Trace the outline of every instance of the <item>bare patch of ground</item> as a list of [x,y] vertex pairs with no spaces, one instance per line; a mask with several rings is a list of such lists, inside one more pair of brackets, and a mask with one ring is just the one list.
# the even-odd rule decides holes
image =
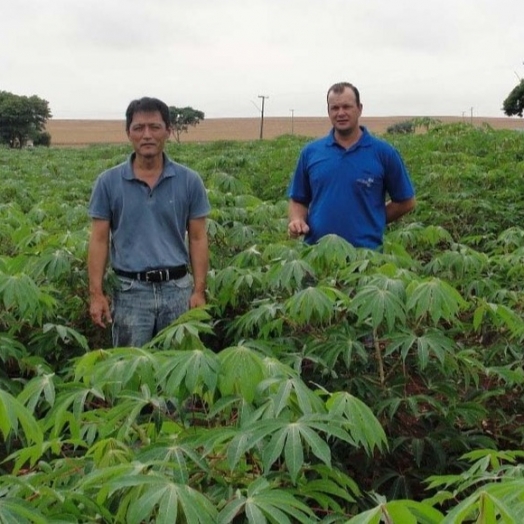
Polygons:
[[[115,144],[127,142],[124,120],[62,120],[50,119],[45,129],[51,134],[52,146],[77,146],[93,144]],[[223,118],[221,119],[207,119],[181,136],[181,142],[202,142],[222,140],[254,140],[260,138],[260,118]],[[331,127],[327,117],[288,117],[268,117],[264,119],[263,137],[268,139],[287,134],[295,134],[314,138],[325,135]],[[449,117],[431,117],[444,122],[464,122],[479,126],[485,123],[496,129],[524,129],[524,123],[522,119],[505,117],[497,118],[479,117],[467,118]],[[360,123],[376,134],[383,134],[393,124],[414,118],[409,116],[393,116],[389,117],[362,117]]]

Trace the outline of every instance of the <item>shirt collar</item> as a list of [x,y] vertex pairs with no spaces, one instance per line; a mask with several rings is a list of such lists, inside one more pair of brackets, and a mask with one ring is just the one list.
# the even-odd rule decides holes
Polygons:
[[[370,145],[371,141],[371,135],[365,126],[359,126],[362,132],[362,133],[358,141],[349,148],[350,150],[355,149],[359,147],[365,147]],[[336,146],[341,147],[336,140],[334,136],[335,131],[333,127],[328,136],[328,140],[327,142],[329,146]]]
[[[129,155],[127,161],[123,164],[122,177],[128,180],[132,180],[136,179],[133,170],[133,161],[136,155],[134,152]],[[165,153],[161,153],[163,154],[163,170],[159,178],[160,179],[171,177],[175,175],[175,171],[172,167],[172,163]]]

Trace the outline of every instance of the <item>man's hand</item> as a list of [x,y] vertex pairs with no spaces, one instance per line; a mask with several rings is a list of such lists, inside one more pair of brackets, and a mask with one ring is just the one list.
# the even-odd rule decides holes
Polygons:
[[205,292],[194,291],[191,296],[190,299],[190,309],[205,306],[206,302]]
[[111,324],[112,322],[109,303],[105,295],[102,294],[91,297],[90,306],[90,313],[93,323],[97,325],[102,328],[106,328],[106,322]]
[[307,223],[302,219],[293,219],[288,224],[288,233],[292,238],[296,238],[309,232],[309,227]]

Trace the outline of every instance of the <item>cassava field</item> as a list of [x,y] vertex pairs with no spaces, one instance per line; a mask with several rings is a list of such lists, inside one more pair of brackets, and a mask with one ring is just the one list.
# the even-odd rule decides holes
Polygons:
[[[211,253],[207,308],[190,311],[142,348],[110,348],[110,331],[93,328],[88,315],[86,256],[89,225],[86,208],[95,175],[127,158],[128,145],[109,143],[103,122],[84,135],[69,130],[60,140],[58,121],[49,123],[54,145],[85,146],[0,150],[0,523],[198,524],[209,523],[438,524],[524,522],[524,349],[524,133],[480,123],[427,121],[412,135],[383,135],[400,150],[413,177],[419,202],[415,211],[388,229],[383,253],[355,248],[333,235],[310,248],[286,236],[286,189],[300,149],[310,137],[326,132],[326,121],[315,131],[281,129],[279,138],[258,141],[256,122],[238,136],[215,133],[196,139],[213,122],[207,120],[177,143],[168,143],[168,154],[202,173],[213,209],[208,222]],[[106,288],[114,285],[113,275],[107,274]],[[372,331],[376,342],[364,344]],[[118,141],[126,142],[121,127]]]

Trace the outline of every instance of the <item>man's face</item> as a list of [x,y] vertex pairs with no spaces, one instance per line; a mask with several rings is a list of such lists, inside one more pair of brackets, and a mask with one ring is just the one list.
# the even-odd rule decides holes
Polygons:
[[154,112],[139,112],[135,113],[131,122],[127,133],[130,141],[136,153],[144,157],[153,157],[162,153],[165,143],[170,135],[170,128],[167,128],[159,111]]
[[346,87],[342,93],[330,92],[328,96],[328,114],[331,122],[335,130],[341,134],[349,134],[357,128],[362,111],[362,105],[358,105],[355,94],[352,89]]

